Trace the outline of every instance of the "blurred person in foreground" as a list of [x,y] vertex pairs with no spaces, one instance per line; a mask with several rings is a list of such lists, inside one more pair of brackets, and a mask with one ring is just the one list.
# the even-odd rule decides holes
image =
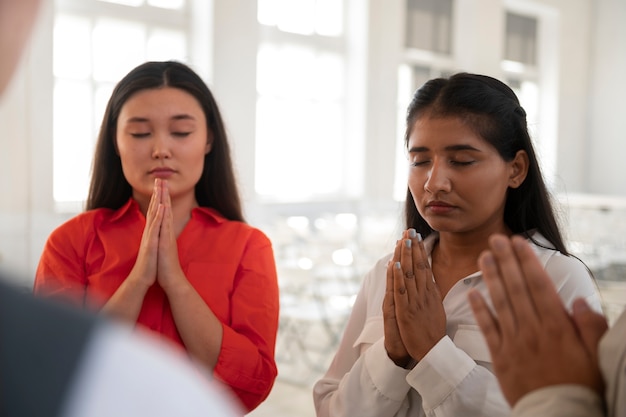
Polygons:
[[500,235],[490,237],[490,247],[479,257],[479,265],[489,290],[494,308],[488,305],[482,295],[475,291],[469,293],[468,297],[478,323],[485,336],[493,362],[494,370],[505,397],[513,408],[512,416],[573,417],[626,417],[626,312],[622,313],[609,330],[605,317],[596,312],[582,299],[575,300],[571,315],[565,308],[549,278],[533,251],[521,236],[507,237]]
[[[66,417],[81,416],[212,416],[229,417],[243,414],[228,398],[229,394],[214,387],[206,376],[177,351],[142,332],[132,332],[131,328],[95,317],[46,300],[35,299],[10,286],[0,274],[0,416],[62,416]],[[0,0],[0,94],[4,93],[16,68],[35,21],[40,0]]]

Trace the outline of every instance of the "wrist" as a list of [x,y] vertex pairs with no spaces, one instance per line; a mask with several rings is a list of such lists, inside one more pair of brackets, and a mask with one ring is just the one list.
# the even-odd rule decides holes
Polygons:
[[181,272],[181,276],[179,277],[163,280],[165,279],[159,279],[159,284],[162,288],[168,297],[172,297],[184,295],[186,293],[192,288],[185,276]]

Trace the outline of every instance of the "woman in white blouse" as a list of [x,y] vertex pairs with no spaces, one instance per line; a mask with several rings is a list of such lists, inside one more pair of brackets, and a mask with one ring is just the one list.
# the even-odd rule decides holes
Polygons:
[[587,267],[577,259],[569,256],[560,233],[527,128],[526,115],[513,91],[499,80],[483,75],[460,73],[447,78],[432,79],[416,91],[407,113],[405,140],[410,165],[405,213],[406,228],[392,253],[380,259],[365,277],[336,355],[325,375],[315,384],[313,395],[318,417],[491,416],[509,415],[510,409],[493,374],[489,352],[467,300],[468,291],[473,290],[487,296],[487,290],[477,266],[478,257],[488,246],[488,237],[495,233],[524,236],[532,245],[567,306],[580,297],[586,298],[594,308],[600,310],[600,300]]

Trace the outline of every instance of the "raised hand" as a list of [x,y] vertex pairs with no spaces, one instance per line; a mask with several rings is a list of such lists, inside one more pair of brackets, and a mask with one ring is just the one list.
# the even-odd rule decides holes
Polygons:
[[551,385],[564,384],[584,385],[601,393],[602,381],[597,362],[597,341],[606,328],[606,322],[597,318],[582,301],[577,301],[575,316],[581,332],[566,310],[552,282],[529,245],[521,236],[515,236],[510,239],[501,235],[495,235],[490,238],[490,250],[483,253],[479,259],[479,266],[490,292],[495,312],[491,311],[486,302],[478,292],[472,291],[469,297],[471,305],[479,325],[484,334],[491,353],[495,373],[505,396],[511,405],[515,405],[520,398],[531,391]]
[[446,316],[439,290],[434,281],[430,264],[420,235],[416,234],[414,230],[409,230],[408,237],[400,244],[400,260],[394,264],[393,272],[394,280],[394,297],[397,323],[403,343],[412,358],[416,361],[420,361],[446,334]]
[[158,282],[166,291],[178,283],[187,283],[180,264],[178,254],[176,237],[169,188],[167,181],[161,180],[156,180],[160,182],[160,195],[161,199],[162,213],[158,238],[157,257],[157,278]]
[[394,273],[394,266],[400,259],[400,245],[396,244],[393,257],[387,266],[386,283],[386,290],[383,302],[384,334],[384,342],[385,348],[390,359],[397,365],[402,367],[406,367],[411,363],[411,358],[402,340],[397,322],[395,300]]
[[406,367],[411,363],[411,357],[415,361],[420,361],[445,334],[446,328],[446,317],[439,291],[433,279],[432,271],[420,236],[412,229],[403,233],[403,238],[397,243],[394,254],[387,271],[387,289],[383,306],[383,311],[385,327],[385,346],[389,356],[397,365]]
[[163,192],[159,178],[154,183],[153,193],[146,213],[146,223],[141,240],[137,258],[134,266],[129,275],[128,279],[142,283],[148,287],[152,285],[156,280],[157,274],[157,266],[159,239],[160,230],[164,212],[164,208],[161,202]]
[[146,214],[146,222],[135,263],[128,276],[104,306],[103,311],[116,316],[129,322],[134,323],[139,315],[146,292],[157,281],[158,256],[161,228],[166,207],[162,204],[163,192],[161,180],[157,179],[154,184],[153,191]]

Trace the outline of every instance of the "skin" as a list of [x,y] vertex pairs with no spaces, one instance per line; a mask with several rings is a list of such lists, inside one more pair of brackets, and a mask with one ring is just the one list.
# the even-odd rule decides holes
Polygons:
[[221,323],[187,280],[180,265],[176,240],[190,218],[192,209],[197,206],[194,188],[200,177],[204,166],[204,156],[211,150],[211,136],[206,127],[206,118],[195,98],[182,90],[168,87],[141,91],[132,96],[122,107],[118,121],[116,143],[125,177],[133,189],[133,194],[146,218],[146,222],[136,262],[129,275],[102,310],[133,323],[137,321],[147,290],[156,283],[161,286],[167,295],[178,331],[189,353],[212,369],[215,365],[220,351],[222,336]]
[[34,25],[40,5],[40,0],[0,0],[0,55],[3,59],[0,59],[0,96],[4,93],[18,65],[24,51],[24,47],[31,36],[31,31]]
[[432,117],[424,115],[414,123],[408,142],[410,167],[408,185],[417,208],[432,228],[439,232],[439,240],[433,249],[431,266],[422,243],[414,230],[406,230],[397,244],[387,271],[387,289],[383,304],[385,346],[389,357],[399,366],[408,367],[420,361],[445,334],[446,323],[443,299],[452,286],[461,279],[475,272],[477,259],[488,244],[488,236],[494,233],[511,234],[503,219],[507,189],[519,186],[525,179],[528,167],[528,156],[521,150],[512,161],[504,161],[494,148],[456,117]]
[[475,291],[470,292],[469,300],[476,319],[485,336],[493,361],[494,370],[503,392],[509,403],[513,406],[525,395],[534,390],[558,384],[574,384],[586,386],[601,395],[603,388],[603,383],[598,364],[598,342],[607,329],[607,322],[603,316],[595,312],[581,299],[575,301],[572,316],[568,314],[552,282],[528,243],[520,236],[509,237],[501,235],[495,235],[490,238],[490,248],[480,256],[479,265],[487,284],[494,307],[493,312],[479,293]]

